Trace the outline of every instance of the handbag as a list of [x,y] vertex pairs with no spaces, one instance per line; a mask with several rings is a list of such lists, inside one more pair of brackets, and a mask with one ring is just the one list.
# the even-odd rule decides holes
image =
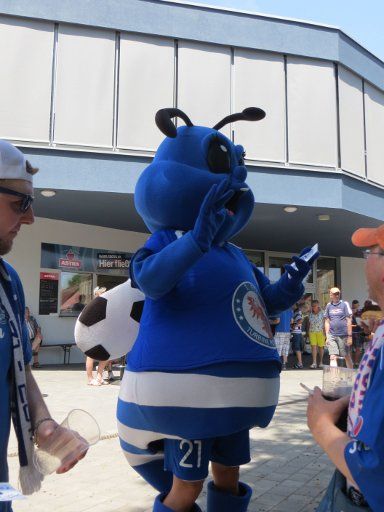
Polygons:
[[369,506],[360,506],[353,503],[345,493],[346,487],[346,479],[342,473],[336,469],[326,491],[326,492],[317,509],[316,512],[373,512]]

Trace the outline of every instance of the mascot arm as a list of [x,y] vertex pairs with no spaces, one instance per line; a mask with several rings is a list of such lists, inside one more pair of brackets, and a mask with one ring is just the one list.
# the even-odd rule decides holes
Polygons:
[[150,249],[145,247],[139,250],[134,256],[131,262],[130,271],[132,282],[148,297],[155,300],[163,296],[172,290],[177,284],[182,277],[204,254],[195,241],[190,231],[180,238],[179,238],[155,253]]
[[288,309],[300,299],[304,293],[304,287],[302,283],[288,278],[288,274],[284,273],[280,280],[273,284],[272,285],[267,277],[253,265],[253,269],[269,316],[275,316]]

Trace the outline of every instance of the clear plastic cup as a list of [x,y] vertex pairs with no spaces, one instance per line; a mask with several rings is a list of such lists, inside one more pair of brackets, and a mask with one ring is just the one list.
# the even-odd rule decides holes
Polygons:
[[[343,367],[323,365],[323,379],[322,394],[326,400],[333,401],[345,396],[349,396],[351,394],[354,383],[356,372],[355,370]],[[348,407],[347,405],[341,414],[336,424],[337,427],[344,432],[347,432],[348,416]]]
[[100,429],[98,424],[91,414],[81,409],[72,409],[59,427],[53,431],[51,435],[41,444],[35,452],[33,462],[35,466],[41,474],[46,475],[51,474],[64,464],[69,464],[87,451],[89,447],[97,443],[100,438]]
[[352,369],[341,367],[333,367],[325,365],[323,367],[323,379],[322,392],[323,396],[331,400],[335,400],[351,393],[354,382],[356,371]]

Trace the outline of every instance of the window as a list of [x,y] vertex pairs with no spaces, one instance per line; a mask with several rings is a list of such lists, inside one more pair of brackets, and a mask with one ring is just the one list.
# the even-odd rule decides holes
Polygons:
[[364,116],[363,93],[363,85],[362,78],[339,65],[339,95],[340,129],[341,163],[343,169],[356,173],[364,177],[365,173],[364,144]]
[[89,303],[92,298],[93,286],[93,275],[90,273],[83,273],[61,272],[61,299],[60,316],[78,316],[85,306]]
[[333,63],[298,57],[289,56],[287,66],[287,93],[288,107],[289,159],[290,163],[309,164],[323,166],[336,167],[337,163],[336,87]]
[[318,299],[322,308],[328,303],[329,299],[329,289],[336,284],[336,258],[330,258],[320,257],[317,261],[317,273],[316,277],[317,283],[317,291]]
[[246,252],[247,257],[258,269],[259,270],[264,273],[265,267],[264,256],[264,252],[259,252],[254,251],[250,252]]
[[54,36],[54,24],[33,20],[28,20],[0,16],[0,46],[2,50],[1,62],[0,101],[0,129],[2,138],[16,139],[47,142],[49,138],[49,130],[51,95],[52,69],[52,59]]
[[382,137],[384,122],[384,93],[367,83],[365,85],[366,124],[367,150],[367,164],[368,178],[381,184],[384,184],[382,165],[384,154],[384,146],[382,142]]
[[100,287],[104,287],[108,290],[117,286],[123,283],[127,280],[127,276],[106,275],[102,275],[98,274],[97,276],[96,274],[96,285]]
[[154,117],[158,109],[173,106],[174,76],[174,44],[173,40],[145,36],[133,34],[122,34],[120,44],[120,66],[119,85],[118,148],[137,148],[156,149],[164,137],[154,122]]
[[279,280],[282,274],[281,269],[285,264],[288,264],[292,262],[291,258],[287,257],[278,256],[270,256],[269,259],[269,273],[268,271],[269,278],[271,282],[275,282]]
[[57,86],[55,102],[55,142],[67,144],[77,144],[108,147],[112,146],[115,46],[115,32],[63,24],[59,26],[57,64]]
[[262,122],[246,123],[234,123],[232,127],[235,133],[235,139],[245,147],[248,159],[276,161],[285,161],[285,85],[284,56],[251,50],[235,49],[234,64],[234,78],[235,82],[234,93],[234,112],[240,112],[245,108],[251,106],[261,107],[268,114]]
[[[230,106],[231,102],[230,95],[231,53],[230,49],[226,47],[186,41],[180,41],[178,49],[178,105],[190,118],[194,124],[204,126],[213,126],[230,113]],[[230,136],[228,125],[220,131],[226,135]]]

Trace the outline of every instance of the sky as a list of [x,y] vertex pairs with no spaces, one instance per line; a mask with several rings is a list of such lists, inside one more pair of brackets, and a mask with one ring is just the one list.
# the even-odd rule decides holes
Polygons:
[[194,3],[213,5],[291,18],[306,20],[338,27],[379,58],[384,61],[384,0],[378,0],[184,0]]

